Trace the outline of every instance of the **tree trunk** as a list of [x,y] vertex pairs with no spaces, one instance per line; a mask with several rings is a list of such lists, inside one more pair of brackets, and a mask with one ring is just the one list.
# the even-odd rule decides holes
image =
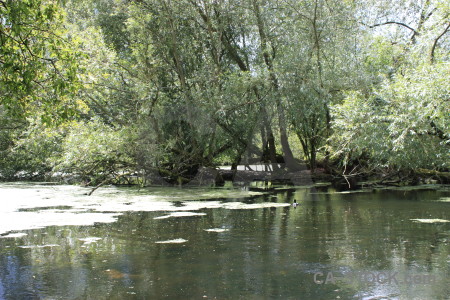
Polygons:
[[270,56],[268,50],[268,42],[264,24],[259,5],[258,0],[253,0],[253,6],[255,15],[257,22],[258,29],[260,40],[260,46],[263,53],[264,60],[267,68],[268,69],[272,87],[275,93],[275,98],[279,124],[280,138],[286,166],[290,171],[297,171],[301,169],[300,166],[294,157],[288,141],[287,127],[284,109],[282,105],[279,93],[279,85],[278,80],[273,68],[273,59],[274,53]]
[[265,131],[265,137],[263,140],[264,145],[268,144],[267,145],[267,149],[269,157],[270,162],[274,164],[277,164],[276,153],[275,138],[267,116],[267,112],[263,107],[262,112],[263,118],[263,122],[262,127],[263,125],[263,131]]

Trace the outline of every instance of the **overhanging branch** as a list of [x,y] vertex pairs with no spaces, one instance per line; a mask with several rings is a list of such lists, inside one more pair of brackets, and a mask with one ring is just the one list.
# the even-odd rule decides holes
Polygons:
[[406,24],[401,22],[391,21],[386,21],[388,22],[379,23],[371,25],[369,25],[363,24],[371,28],[372,28],[385,25],[393,24],[401,26],[406,28],[410,30],[416,35],[418,36],[419,34],[415,29],[411,27]]

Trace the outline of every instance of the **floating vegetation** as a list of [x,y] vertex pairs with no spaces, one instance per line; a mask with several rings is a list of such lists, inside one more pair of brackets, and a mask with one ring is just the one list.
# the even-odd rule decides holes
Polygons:
[[450,197],[446,197],[442,198],[438,199],[440,200],[436,200],[436,201],[441,202],[450,202]]
[[88,245],[92,243],[96,243],[97,241],[102,239],[103,238],[95,237],[87,237],[85,238],[80,238],[79,240],[85,243],[84,244],[84,245]]
[[205,231],[210,232],[214,232],[219,233],[229,231],[229,229],[221,228],[213,228],[211,229],[205,229]]
[[251,209],[279,207],[286,207],[291,205],[288,203],[271,203],[273,202],[256,203],[248,204],[240,202],[226,202],[228,203],[223,203],[223,208],[228,209]]
[[0,236],[0,238],[20,238],[28,235],[25,233],[10,233],[10,234],[2,236]]
[[49,248],[54,247],[58,247],[61,245],[53,244],[49,244],[45,245],[31,245],[23,246],[19,246],[19,248],[29,249],[36,248],[44,248],[51,247]]
[[189,240],[181,239],[183,238],[179,238],[177,239],[162,241],[158,241],[154,243],[161,244],[175,244],[184,243],[188,241]]
[[269,202],[248,204],[240,202],[223,202],[222,199],[241,199],[265,194],[263,193],[233,188],[229,189],[221,188],[210,189],[200,188],[188,188],[178,189],[171,187],[146,188],[141,190],[126,189],[107,187],[100,189],[92,196],[85,195],[87,190],[83,187],[63,185],[17,184],[0,183],[0,192],[2,196],[0,210],[0,234],[5,234],[11,231],[17,231],[43,228],[49,226],[65,226],[69,225],[80,226],[90,226],[97,222],[102,223],[112,223],[117,221],[117,217],[125,212],[154,211],[168,212],[168,215],[155,218],[160,219],[179,217],[201,216],[206,214],[193,212],[198,210],[219,208],[230,209],[251,209],[290,206],[286,203],[275,203]]
[[358,189],[360,190],[355,190],[341,191],[323,192],[313,192],[309,194],[314,194],[318,195],[321,194],[325,195],[338,194],[349,194],[362,193],[366,193],[373,192],[373,190],[371,189]]
[[207,214],[205,213],[186,212],[173,212],[168,215],[164,216],[156,217],[153,219],[164,219],[174,217],[183,217],[200,216],[204,216]]
[[322,187],[331,186],[331,182],[315,182],[314,185],[316,187]]
[[20,212],[34,212],[44,210],[50,210],[54,211],[59,210],[66,211],[71,209],[73,207],[69,206],[51,206],[49,207],[41,207],[25,208],[21,208],[17,210]]
[[448,223],[450,222],[449,220],[439,219],[411,219],[409,220],[414,221],[422,223]]
[[66,213],[48,211],[30,212],[16,212],[18,211],[6,212],[0,211],[0,234],[15,230],[17,231],[21,230],[36,229],[43,228],[49,226],[64,226],[68,225],[79,226],[86,226],[93,225],[97,222],[106,223],[112,223],[117,221],[116,217],[120,214],[114,213],[80,213],[64,212]]
[[333,194],[345,194],[362,193],[366,193],[374,191],[371,189],[362,189],[360,190],[355,190],[343,191],[333,192]]
[[310,184],[302,185],[295,185],[289,186],[291,185],[275,187],[274,190],[280,190],[278,191],[287,190],[308,189],[322,187],[326,187],[331,186],[331,182],[319,182]]
[[[171,200],[185,201],[230,198],[238,199],[263,195],[265,194],[264,192],[247,190],[236,188],[206,188],[186,187],[182,188],[166,187],[147,187],[134,192],[133,195],[129,195],[131,189],[127,187],[128,198],[132,200],[135,198],[141,199],[143,197],[148,197],[150,194],[152,199],[164,201]],[[109,193],[108,190],[112,191],[113,190],[120,191],[123,189],[107,188],[105,192],[103,188],[102,194]]]

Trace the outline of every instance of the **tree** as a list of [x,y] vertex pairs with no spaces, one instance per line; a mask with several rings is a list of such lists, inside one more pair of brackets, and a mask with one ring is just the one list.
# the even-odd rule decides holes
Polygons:
[[[450,49],[446,37],[449,7],[441,1],[425,1],[420,5],[410,7],[412,14],[404,14],[402,19],[396,21],[387,12],[385,19],[376,21],[368,29],[375,30],[385,26],[396,26],[403,34],[393,35],[389,30],[371,41],[367,48],[366,70],[374,79],[371,90],[349,92],[343,103],[333,107],[335,153],[344,157],[343,165],[354,165],[358,158],[365,157],[371,167],[393,167],[397,169],[416,170],[417,168],[448,169],[449,131],[449,117],[447,112],[449,100],[448,92],[450,87],[445,74],[449,67],[448,54]],[[402,6],[393,6],[397,9]],[[439,53],[438,59],[435,53]]]
[[[115,0],[62,0],[62,6],[51,0],[0,1],[0,42],[0,136],[1,166],[11,163],[10,174],[28,169],[32,173],[44,173],[57,162],[60,170],[78,173],[89,182],[98,183],[125,173],[153,172],[175,182],[187,182],[193,179],[201,167],[214,167],[225,162],[233,165],[263,161],[278,163],[282,152],[288,171],[299,169],[300,165],[293,153],[301,151],[312,171],[322,162],[331,171],[332,156],[345,168],[360,163],[365,165],[414,169],[418,167],[444,168],[448,141],[448,116],[444,114],[448,99],[448,84],[444,80],[449,57],[449,4],[442,0],[405,1],[369,0],[345,1],[335,0],[279,1],[257,0],[217,1],[209,0]],[[61,124],[55,136],[48,135],[46,125]],[[39,152],[35,160],[29,159],[28,152]],[[298,150],[291,143],[296,136],[299,141]],[[52,147],[54,141],[62,142],[63,147]],[[428,154],[419,158],[417,148]]]
[[62,142],[61,149],[62,147],[61,155],[54,158],[54,170],[63,175],[62,177],[71,177],[78,176],[78,180],[82,181],[85,185],[97,185],[109,182],[118,183],[123,176],[133,174],[136,170],[135,161],[134,132],[128,129],[116,130],[96,119],[86,122],[72,122],[68,128],[68,133]]
[[444,79],[449,67],[448,62],[431,65],[426,64],[414,69],[405,70],[403,75],[399,75],[391,82],[385,82],[384,86],[375,90],[372,95],[366,95],[359,93],[350,93],[342,104],[335,106],[333,113],[335,119],[334,126],[339,147],[336,152],[345,154],[344,164],[352,165],[355,159],[363,155],[369,158],[370,166],[393,167],[400,169],[413,170],[419,168],[445,169],[449,167],[448,153],[450,142],[449,117],[446,111],[449,103],[448,94],[450,84]]
[[65,34],[62,24],[64,19],[63,14],[58,6],[54,1],[37,0],[26,0],[22,1],[6,0],[0,2],[0,65],[2,70],[0,74],[0,104],[7,113],[13,116],[22,117],[39,114],[48,124],[59,118],[66,118],[75,113],[77,106],[70,96],[78,89],[77,62],[81,55],[71,47],[70,40]]

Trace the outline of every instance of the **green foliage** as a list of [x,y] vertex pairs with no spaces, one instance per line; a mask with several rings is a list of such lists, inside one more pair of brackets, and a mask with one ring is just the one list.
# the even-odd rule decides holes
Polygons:
[[343,163],[348,164],[362,155],[366,155],[370,160],[372,165],[385,166],[393,166],[404,169],[431,168],[444,169],[449,167],[450,125],[450,118],[448,111],[450,84],[446,78],[449,67],[448,61],[433,65],[425,64],[413,69],[404,70],[404,75],[398,75],[391,81],[386,80],[383,86],[375,89],[373,94],[368,96],[354,92],[349,94],[343,103],[334,107],[334,127],[335,131],[334,140],[336,154],[343,154],[346,158]]
[[24,130],[25,124],[14,129],[0,131],[2,134],[0,137],[0,151],[1,155],[0,164],[0,178],[9,180],[14,179],[43,179],[50,176],[54,165],[54,159],[59,156],[62,150],[61,146],[61,142],[63,138],[64,131],[63,127],[57,128],[49,128],[39,122],[28,124],[28,127]]
[[368,46],[365,53],[364,57],[364,61],[365,67],[369,73],[373,75],[375,80],[380,81],[387,77],[392,76],[404,60],[404,49],[400,46],[392,43],[384,37],[380,36],[374,38],[370,36],[372,40],[368,41]]
[[43,121],[50,123],[73,116],[77,109],[77,104],[73,102],[71,97],[76,91],[79,86],[77,77],[80,54],[72,48],[69,40],[62,27],[64,16],[56,2],[44,0],[26,0],[22,1],[9,0],[0,2],[0,13],[1,17],[0,28],[0,65],[2,70],[0,74],[0,104],[7,113],[15,117],[25,117],[31,115],[40,115]]
[[[332,154],[345,166],[361,163],[377,166],[411,169],[422,168],[448,169],[449,126],[448,103],[450,89],[448,79],[449,44],[448,1],[432,0],[424,2],[375,0],[342,1],[336,0],[293,1],[239,0],[235,1],[95,0],[66,0],[62,6],[51,0],[0,1],[0,152],[0,174],[11,176],[18,174],[44,174],[53,169],[64,174],[78,174],[83,181],[94,184],[132,172],[160,171],[175,181],[182,177],[192,177],[201,166],[215,166],[224,162],[235,164],[255,160],[276,161],[277,151],[283,150],[285,161],[295,161],[291,153],[301,153],[312,169],[319,155],[326,163]],[[68,133],[64,121],[73,120]],[[43,125],[62,124],[52,130]]]
[[62,156],[57,161],[54,171],[70,176],[75,175],[79,176],[79,179],[88,184],[97,184],[107,179],[116,178],[122,174],[130,172],[134,169],[134,152],[133,133],[128,130],[116,130],[103,124],[97,120],[89,122],[81,122],[72,124],[68,133],[62,144]]
[[347,93],[344,102],[333,107],[334,131],[332,138],[334,155],[341,158],[344,165],[353,166],[362,160],[368,162],[371,167],[392,167],[411,170],[419,168],[449,169],[449,120],[448,109],[450,88],[448,78],[449,64],[448,60],[449,46],[446,34],[449,28],[448,21],[448,5],[443,5],[443,1],[427,1],[419,5],[415,3],[398,3],[388,7],[385,3],[378,2],[371,14],[364,17],[364,22],[371,22],[371,31],[366,32],[365,43],[364,71],[373,82],[365,88],[358,87]]

